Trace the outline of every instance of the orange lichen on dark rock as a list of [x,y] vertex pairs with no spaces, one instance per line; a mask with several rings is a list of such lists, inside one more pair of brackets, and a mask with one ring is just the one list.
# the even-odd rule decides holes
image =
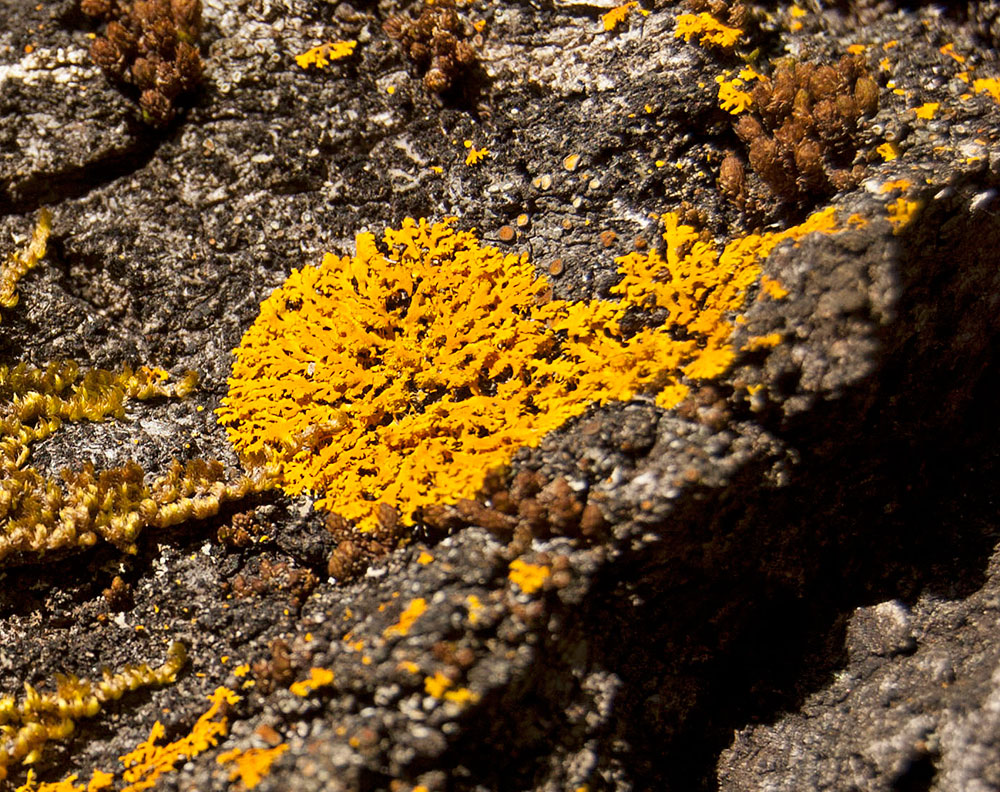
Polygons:
[[[317,492],[319,505],[372,532],[380,526],[380,510],[389,505],[401,525],[412,525],[420,509],[476,496],[487,470],[507,463],[517,448],[532,445],[589,406],[649,392],[662,407],[673,407],[687,395],[690,381],[718,377],[737,354],[731,343],[732,319],[760,274],[759,262],[781,241],[836,228],[833,210],[828,210],[787,231],[737,238],[721,250],[673,213],[663,214],[665,250],[630,254],[617,259],[622,280],[611,290],[618,300],[547,301],[551,287],[523,255],[506,254],[453,227],[453,219],[438,223],[406,219],[401,228],[386,230],[382,249],[371,232],[359,234],[355,256],[326,256],[321,265],[296,270],[261,306],[261,313],[238,347],[229,392],[218,413],[245,464],[263,470],[287,493]],[[625,315],[667,314],[663,323],[628,333],[621,328]]]

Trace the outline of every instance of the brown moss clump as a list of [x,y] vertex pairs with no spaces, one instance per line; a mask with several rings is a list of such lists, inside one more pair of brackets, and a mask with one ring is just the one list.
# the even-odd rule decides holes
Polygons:
[[720,171],[719,186],[724,193],[739,204],[765,200],[769,194],[790,202],[803,203],[808,199],[851,188],[863,178],[864,165],[853,163],[857,151],[859,121],[864,116],[873,114],[878,108],[878,90],[862,56],[845,55],[834,65],[787,61],[779,65],[772,79],[758,79],[751,92],[751,110],[740,115],[734,127],[737,135],[746,146],[746,163],[757,179],[746,178],[743,158],[731,152],[724,160]]
[[395,41],[422,72],[425,88],[434,93],[443,93],[452,88],[460,77],[473,69],[477,61],[477,55],[474,46],[480,42],[473,27],[460,17],[452,0],[425,0],[418,17],[414,19],[408,16],[396,15],[389,17],[383,25],[383,30],[389,38]]
[[469,525],[477,525],[490,531],[503,540],[510,541],[511,555],[517,556],[530,546],[532,539],[545,539],[555,536],[572,536],[588,541],[599,541],[606,538],[607,527],[596,498],[588,498],[588,493],[575,491],[562,475],[549,481],[537,471],[521,470],[511,478],[498,470],[488,476],[477,499],[464,499],[453,505],[441,505],[425,508],[423,515],[425,522],[434,528],[452,530]]
[[105,33],[94,40],[90,49],[91,58],[113,81],[134,87],[139,93],[139,103],[144,121],[155,126],[165,125],[174,117],[177,100],[195,88],[201,79],[202,65],[197,43],[201,28],[201,0],[137,0],[131,4],[117,0],[81,0],[81,9],[84,14],[107,22]]

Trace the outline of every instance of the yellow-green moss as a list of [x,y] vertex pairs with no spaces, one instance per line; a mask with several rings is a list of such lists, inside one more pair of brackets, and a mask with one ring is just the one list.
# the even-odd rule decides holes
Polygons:
[[[65,422],[124,417],[126,403],[132,399],[181,398],[193,391],[197,377],[192,371],[175,383],[162,368],[141,367],[134,370],[127,366],[116,372],[97,369],[84,372],[72,361],[60,361],[39,369],[25,364],[0,365],[0,562],[13,555],[34,556],[53,550],[92,546],[100,537],[130,552],[139,533],[146,526],[166,527],[193,518],[203,518],[217,513],[220,502],[240,498],[255,487],[248,479],[229,482],[220,462],[197,460],[183,464],[176,462],[167,473],[146,484],[143,470],[133,462],[102,472],[89,463],[76,470],[63,470],[60,481],[30,465],[31,446],[58,431]],[[10,308],[17,304],[16,283],[45,256],[51,217],[43,210],[28,246],[9,258],[0,271],[0,306]]]

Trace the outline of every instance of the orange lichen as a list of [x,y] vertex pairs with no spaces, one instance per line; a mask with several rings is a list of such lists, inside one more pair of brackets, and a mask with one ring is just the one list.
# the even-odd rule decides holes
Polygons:
[[530,564],[520,559],[516,559],[509,564],[508,578],[526,594],[533,594],[541,588],[550,574],[550,567],[543,565]]
[[639,8],[639,3],[635,0],[630,1],[613,8],[601,16],[601,21],[604,31],[609,32],[615,30],[621,23],[625,21],[633,10],[638,9],[641,14],[645,16],[651,13],[644,9]]
[[283,743],[272,748],[264,749],[255,748],[246,750],[235,749],[220,754],[216,760],[219,765],[230,764],[236,765],[230,770],[229,782],[240,780],[246,789],[254,789],[269,773],[274,762],[290,748],[287,744]]
[[886,141],[878,146],[876,150],[882,157],[884,161],[888,162],[896,159],[899,155],[899,149],[894,142]]
[[94,771],[88,783],[77,783],[79,777],[75,774],[71,775],[65,779],[55,782],[47,782],[36,784],[34,770],[29,770],[24,784],[17,787],[16,792],[99,792],[110,787],[113,783],[115,777],[99,770]]
[[155,722],[148,739],[140,743],[134,750],[119,758],[125,768],[121,778],[127,785],[120,792],[139,792],[154,787],[158,778],[173,769],[175,764],[183,758],[190,759],[215,746],[228,731],[228,719],[222,713],[226,707],[236,704],[241,699],[235,692],[219,686],[209,697],[210,707],[201,715],[188,735],[178,740],[165,745],[156,745],[165,734],[165,729],[159,721]]
[[331,685],[334,680],[334,672],[328,669],[315,667],[310,669],[310,675],[308,679],[303,680],[293,683],[289,689],[293,694],[304,698],[317,689]]
[[934,102],[926,102],[920,106],[911,109],[918,118],[925,120],[933,119],[936,113],[940,107],[940,103]]
[[465,164],[470,166],[475,165],[487,157],[491,156],[491,152],[485,147],[478,149],[475,148],[471,140],[464,140],[464,146],[468,151],[465,161]]
[[[386,229],[381,250],[373,233],[358,234],[356,255],[341,258],[327,253],[321,265],[296,270],[261,306],[261,313],[238,347],[229,391],[218,413],[245,465],[266,470],[274,483],[293,496],[309,489],[320,496],[317,504],[371,531],[379,525],[380,503],[390,504],[403,525],[413,524],[421,507],[475,496],[488,470],[508,462],[518,447],[533,445],[591,404],[628,399],[640,392],[655,394],[661,407],[673,407],[688,394],[688,381],[720,376],[734,359],[731,316],[743,305],[748,288],[760,277],[760,262],[778,243],[838,227],[831,208],[784,232],[747,235],[733,240],[722,250],[673,213],[663,214],[665,251],[634,252],[617,260],[622,279],[612,290],[616,300],[552,301],[549,280],[537,274],[527,258],[482,245],[472,233],[453,229],[454,218],[438,223],[406,219],[400,229]],[[642,317],[652,310],[667,318],[659,325],[627,332],[621,327],[626,315]]]
[[908,200],[904,196],[900,196],[888,205],[888,220],[892,226],[893,234],[899,234],[911,222],[922,207],[922,202],[918,200]]
[[987,92],[996,103],[1000,105],[1000,79],[994,78],[980,78],[973,81],[973,89],[976,94]]
[[345,41],[327,42],[295,56],[296,63],[303,69],[307,69],[311,66],[321,69],[325,68],[331,61],[340,59],[350,56],[353,52],[358,42],[354,39]]
[[761,277],[761,294],[776,300],[784,299],[790,292],[777,280],[765,275]]
[[426,677],[424,685],[425,692],[432,697],[462,705],[478,702],[480,696],[466,687],[453,688],[453,681],[441,672],[437,672],[432,676]]
[[387,628],[384,632],[384,637],[389,637],[393,635],[405,636],[419,617],[426,611],[427,607],[426,599],[422,598],[414,598],[407,606],[401,614],[397,623]]
[[692,37],[699,36],[699,43],[703,45],[711,45],[726,49],[733,48],[743,33],[742,29],[728,26],[720,22],[707,12],[702,12],[697,14],[685,13],[679,15],[676,19],[675,37],[683,37],[686,42],[690,42]]

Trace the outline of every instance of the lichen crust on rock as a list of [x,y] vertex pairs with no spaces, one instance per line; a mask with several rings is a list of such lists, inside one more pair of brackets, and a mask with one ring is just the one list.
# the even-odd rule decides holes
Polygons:
[[[229,392],[217,414],[247,465],[265,470],[288,494],[319,493],[318,505],[357,522],[362,531],[375,525],[379,503],[396,508],[404,524],[413,524],[421,508],[475,496],[489,470],[508,462],[518,447],[531,446],[589,406],[649,393],[665,409],[676,405],[687,395],[690,383],[724,374],[737,353],[731,342],[734,316],[759,278],[761,261],[779,242],[837,228],[835,210],[828,209],[783,232],[744,235],[721,249],[674,213],[663,214],[665,250],[634,253],[616,259],[621,277],[609,300],[551,300],[548,279],[536,274],[526,255],[507,254],[481,243],[472,232],[455,230],[453,218],[435,223],[405,219],[399,229],[386,229],[381,250],[371,232],[357,235],[355,256],[326,256],[321,264],[296,270],[261,306],[261,313],[238,347]],[[647,327],[627,331],[625,317],[644,317]],[[658,324],[649,319],[653,312],[667,318]]]

